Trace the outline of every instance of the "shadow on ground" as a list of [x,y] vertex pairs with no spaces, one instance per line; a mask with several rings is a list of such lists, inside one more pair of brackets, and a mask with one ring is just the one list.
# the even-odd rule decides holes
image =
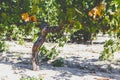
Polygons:
[[[50,77],[55,80],[74,80],[74,78],[78,79],[81,78],[81,80],[82,80],[83,76],[85,79],[85,77],[90,76],[95,76],[111,78],[116,80],[120,79],[120,75],[119,77],[120,71],[120,61],[119,61],[116,63],[108,61],[102,61],[104,62],[97,60],[99,59],[83,59],[80,57],[70,57],[66,59],[64,59],[64,67],[54,67],[50,64],[46,63],[41,63],[40,68],[42,70],[38,71],[41,72],[40,74],[45,71],[49,71],[45,73],[47,74],[45,75],[49,75],[50,73]],[[7,52],[9,53],[5,53],[5,54],[0,56],[0,64],[12,65],[12,69],[15,70],[23,70],[22,74],[23,73],[28,71],[26,70],[31,70],[32,68],[31,62],[31,58],[29,57],[23,57],[19,55],[19,57],[17,54],[22,54],[20,53],[15,53],[15,54],[13,53]]]

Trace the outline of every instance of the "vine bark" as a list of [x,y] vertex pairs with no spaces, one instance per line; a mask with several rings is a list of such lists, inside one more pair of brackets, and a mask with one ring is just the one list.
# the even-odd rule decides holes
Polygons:
[[36,25],[41,29],[41,33],[36,41],[33,46],[32,51],[32,66],[34,71],[40,70],[39,69],[39,61],[38,57],[39,49],[43,44],[45,41],[46,37],[48,33],[54,33],[59,31],[63,28],[60,26],[49,26],[48,23],[47,23],[43,21],[42,20],[40,25]]

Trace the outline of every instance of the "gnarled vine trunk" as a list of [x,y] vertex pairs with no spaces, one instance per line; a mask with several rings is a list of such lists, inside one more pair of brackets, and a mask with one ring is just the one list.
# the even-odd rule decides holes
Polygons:
[[39,36],[37,40],[34,44],[32,50],[32,62],[33,70],[36,70],[34,71],[39,70],[39,61],[38,57],[39,49],[45,41],[46,37],[48,33],[54,33],[59,31],[63,28],[59,26],[49,26],[46,22],[42,22],[41,25],[37,25],[41,30],[41,34]]

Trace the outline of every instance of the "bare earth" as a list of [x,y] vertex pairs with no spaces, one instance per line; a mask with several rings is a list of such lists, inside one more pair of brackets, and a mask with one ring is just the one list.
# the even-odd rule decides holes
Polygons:
[[[0,80],[18,80],[23,77],[42,77],[43,79],[44,80],[120,80],[120,53],[118,52],[115,53],[115,60],[113,61],[99,61],[99,57],[100,53],[103,49],[103,44],[102,44],[105,40],[110,39],[106,36],[102,37],[101,34],[96,41],[95,39],[94,42],[96,44],[91,45],[77,44],[67,44],[62,48],[58,48],[59,51],[60,49],[60,55],[57,57],[61,57],[64,58],[65,67],[53,67],[50,63],[52,62],[50,61],[46,62],[48,63],[42,63],[40,66],[40,70],[38,71],[32,71],[31,59],[31,51],[33,43],[29,42],[25,42],[25,45],[20,45],[16,42],[14,41],[10,41],[12,42],[6,41],[6,42],[9,46],[9,50],[6,52],[0,53]],[[44,45],[49,49],[56,45],[58,45],[54,43],[45,43]]]

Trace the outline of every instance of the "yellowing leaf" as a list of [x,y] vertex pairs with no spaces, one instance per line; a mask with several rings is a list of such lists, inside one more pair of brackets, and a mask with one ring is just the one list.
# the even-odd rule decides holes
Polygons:
[[22,19],[26,22],[28,22],[30,20],[29,17],[28,13],[25,13],[21,14]]
[[37,18],[34,16],[29,16],[29,14],[28,13],[24,13],[22,14],[21,15],[22,19],[26,22],[30,21],[37,22]]
[[101,1],[100,4],[92,9],[92,10],[89,11],[88,14],[91,18],[92,16],[95,21],[97,19],[95,18],[102,16],[102,10],[104,9],[105,5],[101,4],[103,3]]
[[34,16],[30,16],[30,21],[37,22],[37,18]]

